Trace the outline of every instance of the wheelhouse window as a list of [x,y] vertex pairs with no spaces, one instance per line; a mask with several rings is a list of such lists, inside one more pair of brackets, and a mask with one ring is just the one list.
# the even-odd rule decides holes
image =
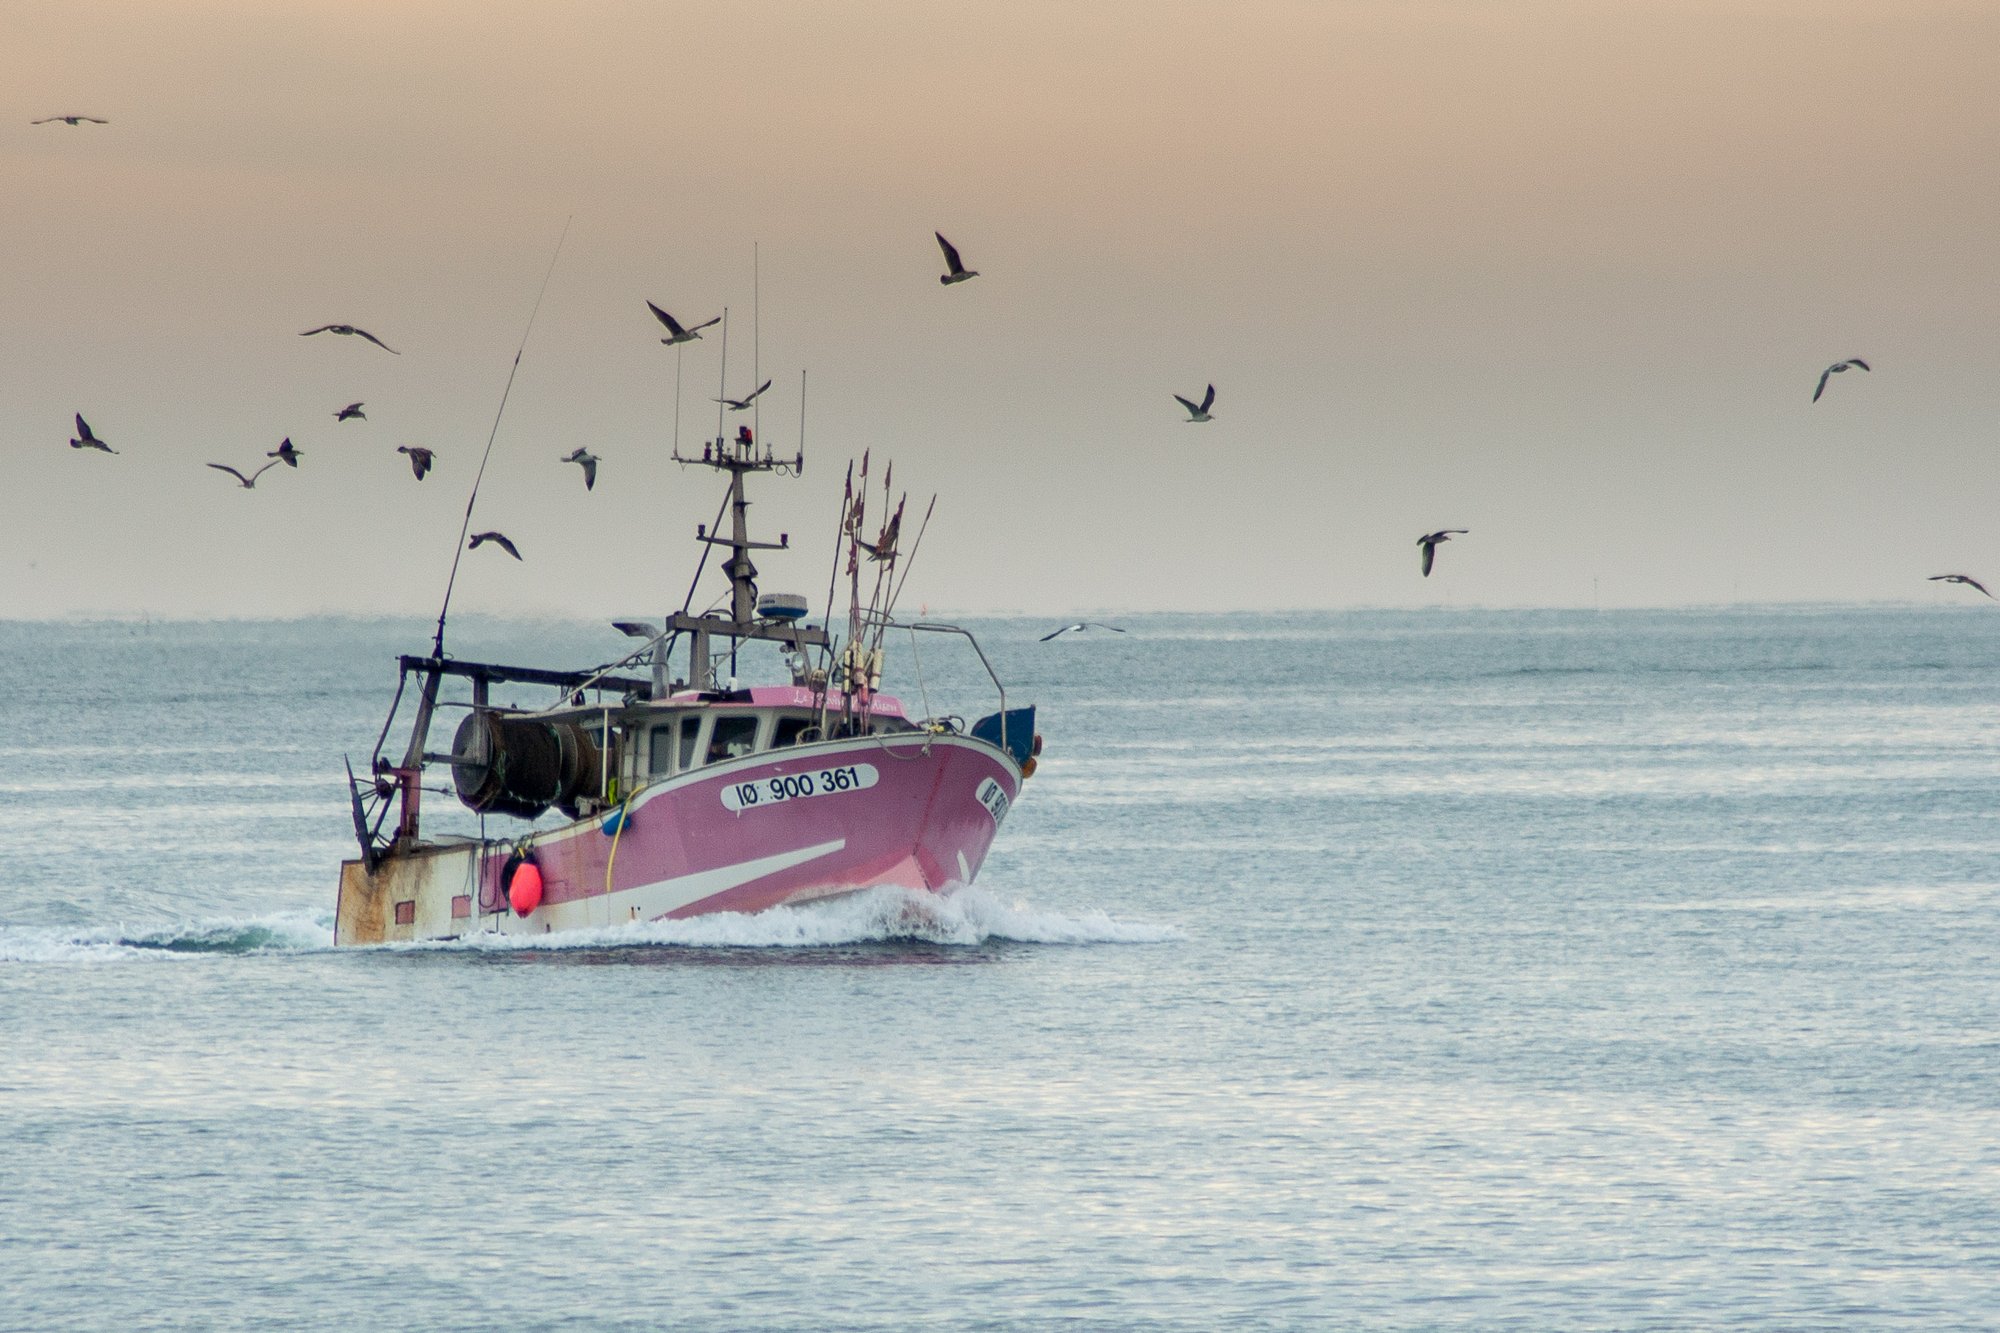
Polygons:
[[679,721],[678,742],[678,768],[683,771],[693,768],[696,762],[697,752],[697,741],[701,723],[700,715],[689,714]]
[[672,771],[676,738],[676,724],[665,724],[653,728],[650,734],[649,765],[649,775],[655,777],[662,776]]
[[760,719],[754,714],[724,714],[715,717],[705,763],[716,763],[753,753]]
[[771,744],[773,748],[782,748],[799,744],[801,735],[813,726],[813,717],[808,716],[780,716],[776,721]]

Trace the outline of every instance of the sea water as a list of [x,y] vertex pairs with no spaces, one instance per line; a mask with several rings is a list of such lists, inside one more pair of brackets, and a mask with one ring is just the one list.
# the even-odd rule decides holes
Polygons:
[[[1047,748],[974,888],[946,902],[885,890],[805,908],[550,939],[337,951],[329,947],[337,862],[353,850],[341,757],[370,753],[394,684],[393,655],[428,646],[417,622],[0,624],[0,1326],[966,1328],[1948,1326],[1992,1323],[2000,1296],[2000,616],[1970,607],[1141,616],[1041,643],[1054,621],[973,622],[1015,705],[1036,702]],[[466,621],[449,646],[465,658],[587,667],[630,647],[604,625]],[[894,685],[915,712],[975,716],[998,705],[978,661],[948,640],[890,641]]]

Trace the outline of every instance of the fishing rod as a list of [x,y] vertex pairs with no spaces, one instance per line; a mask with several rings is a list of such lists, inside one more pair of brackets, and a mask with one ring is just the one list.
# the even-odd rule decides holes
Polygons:
[[527,341],[573,218],[573,213],[566,221],[543,279],[510,370],[491,431],[469,495],[437,623],[432,657],[442,659],[445,625],[456,575],[464,551],[472,513],[483,476]]

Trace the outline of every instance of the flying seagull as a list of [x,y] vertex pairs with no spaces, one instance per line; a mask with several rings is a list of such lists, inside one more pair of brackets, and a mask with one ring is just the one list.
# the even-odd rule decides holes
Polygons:
[[400,354],[367,331],[347,324],[330,324],[302,332],[299,336],[311,336],[321,333],[330,333],[349,336],[359,336],[393,354]]
[[588,490],[594,489],[595,472],[600,458],[589,453],[586,448],[581,446],[558,461],[578,464],[582,468]]
[[424,447],[403,445],[397,447],[397,452],[408,455],[416,479],[421,481],[433,465],[434,455],[432,450]]
[[352,419],[366,420],[366,416],[362,409],[364,404],[358,401],[349,404],[335,413],[336,422]]
[[506,536],[496,531],[487,531],[471,535],[467,549],[476,549],[482,544],[490,541],[497,545],[518,561],[523,559],[515,546]]
[[772,381],[768,379],[750,394],[741,400],[720,397],[711,400],[726,404],[730,411],[742,411],[748,409],[751,405],[762,393],[770,388]]
[[1053,639],[1066,632],[1081,632],[1086,631],[1094,627],[1120,633],[1126,633],[1123,629],[1098,622],[1079,622],[1058,628],[1050,633],[1041,637],[1040,642],[1046,642]]
[[685,328],[669,314],[649,300],[645,303],[657,319],[669,332],[671,336],[660,340],[664,346],[684,343],[700,338],[700,330],[718,323],[722,317],[718,316],[689,328]]
[[1438,544],[1449,540],[1452,534],[1466,535],[1470,530],[1439,530],[1422,536],[1416,541],[1422,548],[1422,558],[1421,567],[1423,576],[1428,577],[1432,570],[1435,549]]
[[1172,396],[1189,412],[1188,423],[1201,423],[1213,420],[1210,410],[1215,398],[1215,388],[1211,382],[1208,386],[1204,397],[1199,405],[1177,394]]
[[80,414],[74,415],[78,438],[72,438],[69,442],[70,447],[95,449],[112,454],[120,452],[110,448],[106,443],[94,435],[89,425]]
[[940,276],[940,284],[949,285],[963,282],[979,275],[977,271],[967,269],[963,266],[958,250],[939,233],[934,232],[950,272]]
[[264,472],[278,465],[275,461],[266,464],[247,476],[236,469],[227,465],[212,463],[206,465],[212,468],[223,471],[237,478],[241,486],[247,489],[254,488],[256,481]]
[[1870,366],[1861,358],[1851,358],[1831,365],[1821,375],[1812,398],[1812,402],[1817,402],[1824,390],[1831,375],[1844,372],[1851,368],[1857,368],[1863,371],[1870,371]]
[[1930,576],[1927,581],[1943,581],[1949,583],[1966,585],[1993,599],[1993,594],[1982,584],[1977,580],[1969,576],[1961,574],[1942,574],[1935,576]]
[[280,461],[293,468],[298,467],[298,459],[302,457],[302,452],[295,448],[287,436],[277,450],[267,452],[266,456]]
[[107,120],[90,116],[74,115],[58,115],[29,122],[36,125],[60,122],[74,127],[85,122],[96,124],[109,124]]

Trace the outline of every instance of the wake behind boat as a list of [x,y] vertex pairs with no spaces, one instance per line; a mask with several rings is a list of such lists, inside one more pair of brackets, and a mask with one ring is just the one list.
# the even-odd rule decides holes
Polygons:
[[[957,625],[896,622],[893,611],[909,557],[899,549],[901,501],[871,541],[864,539],[867,459],[857,495],[851,465],[836,561],[844,555],[849,607],[844,640],[807,621],[804,597],[758,593],[751,552],[791,549],[749,537],[744,484],[748,473],[801,474],[804,458],[777,459],[745,430],[678,461],[729,473],[730,535],[697,529],[698,542],[727,549],[728,610],[617,625],[647,643],[623,660],[587,672],[463,661],[442,653],[442,629],[430,655],[401,657],[398,688],[366,775],[349,777],[360,857],[342,864],[334,935],[337,945],[444,939],[471,933],[533,934],[721,912],[754,912],[884,885],[943,893],[973,882],[1040,749],[1032,707],[1012,708],[972,634]],[[964,636],[997,688],[1000,707],[966,728],[953,716],[911,717],[898,699],[880,693],[884,634],[891,629]],[[478,837],[425,837],[421,819],[427,772],[449,767],[457,799],[480,817]],[[738,657],[762,643],[781,651],[789,684],[738,686]],[[496,684],[552,689],[554,702],[541,709],[499,706],[491,697]],[[406,696],[415,699],[408,744],[398,762],[383,751]],[[463,711],[448,752],[430,748],[444,711]],[[551,828],[533,824],[553,808],[565,821]]]

